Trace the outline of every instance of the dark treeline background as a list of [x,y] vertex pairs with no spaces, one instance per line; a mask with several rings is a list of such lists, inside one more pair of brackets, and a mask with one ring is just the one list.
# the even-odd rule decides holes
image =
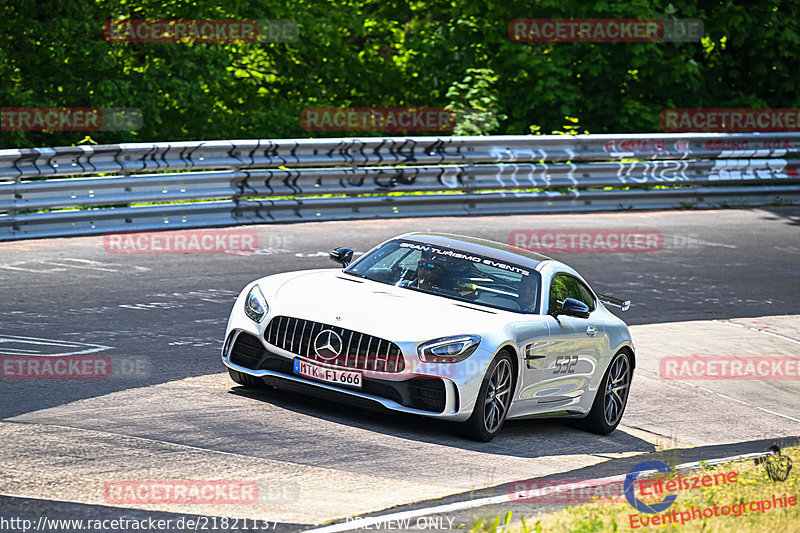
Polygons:
[[[456,133],[520,134],[560,132],[660,132],[659,112],[666,107],[797,107],[800,103],[800,0],[534,0],[511,2],[504,0],[356,0],[339,2],[304,0],[287,3],[270,0],[2,0],[0,8],[0,107],[134,107],[142,110],[145,122],[137,132],[0,132],[0,147],[53,146],[87,142],[86,136],[99,143],[214,139],[277,138],[381,134],[377,132],[307,132],[300,125],[300,112],[304,107],[467,107],[481,110],[497,120],[479,120],[476,127],[460,127]],[[698,18],[704,21],[705,37],[700,43],[515,43],[508,37],[508,23],[514,18]],[[103,37],[104,22],[118,18],[147,19],[292,19],[297,23],[301,37],[291,43],[191,44],[108,43]]]

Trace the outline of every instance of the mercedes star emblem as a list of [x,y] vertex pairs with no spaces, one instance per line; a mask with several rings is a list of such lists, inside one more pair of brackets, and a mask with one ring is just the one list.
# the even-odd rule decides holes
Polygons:
[[314,344],[314,349],[316,354],[322,359],[327,361],[328,360],[336,359],[341,353],[343,346],[341,337],[335,332],[329,329],[324,329],[315,337]]

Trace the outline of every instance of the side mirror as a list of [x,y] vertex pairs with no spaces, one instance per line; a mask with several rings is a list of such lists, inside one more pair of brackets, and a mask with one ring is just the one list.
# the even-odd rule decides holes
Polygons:
[[588,318],[590,314],[589,307],[584,303],[576,299],[570,298],[566,298],[559,313],[560,314],[582,318]]
[[345,247],[339,247],[330,252],[330,258],[334,261],[343,265],[343,267],[347,267],[351,262],[355,251],[351,248]]

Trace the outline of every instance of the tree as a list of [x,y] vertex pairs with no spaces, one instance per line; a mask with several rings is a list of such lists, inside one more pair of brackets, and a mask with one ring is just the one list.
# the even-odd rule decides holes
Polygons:
[[[669,107],[798,107],[797,75],[800,52],[800,0],[719,1],[657,0],[532,0],[510,3],[494,0],[345,0],[301,0],[289,6],[274,0],[240,0],[224,3],[208,0],[71,0],[6,0],[0,9],[0,107],[56,107],[141,108],[144,119],[139,131],[48,132],[1,131],[0,147],[73,145],[89,134],[94,142],[341,136],[341,132],[309,132],[300,127],[300,112],[307,107],[470,107],[485,115],[458,133],[526,134],[533,130],[548,133],[562,128],[566,119],[593,133],[659,131],[659,112]],[[522,18],[696,18],[704,20],[705,36],[700,43],[643,43],[513,42],[507,33],[510,20]],[[110,43],[102,35],[105,21],[123,19],[291,19],[298,25],[299,39],[285,43]],[[349,132],[359,136],[376,132]]]

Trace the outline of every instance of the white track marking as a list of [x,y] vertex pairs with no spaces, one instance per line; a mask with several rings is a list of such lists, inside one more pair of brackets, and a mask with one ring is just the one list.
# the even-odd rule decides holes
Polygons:
[[[88,354],[106,350],[112,347],[96,344],[50,339],[9,335],[0,335],[0,354],[13,355],[31,355],[49,357]],[[39,346],[46,346],[64,348],[74,350],[58,353],[44,353],[41,351],[28,350],[17,348],[7,348],[2,346],[2,344],[11,343]],[[28,352],[25,354],[20,352]]]
[[[677,379],[670,379],[669,381],[693,387],[723,398],[739,403],[749,408],[759,410],[766,413],[800,423],[800,419],[779,413],[754,405],[742,400],[729,396],[690,382]],[[648,372],[654,375],[659,375],[658,373],[651,371],[641,369],[636,371]]]
[[789,337],[757,327],[740,324],[730,321],[724,321],[727,323],[733,325],[737,327],[744,328],[767,335],[770,335],[792,343],[800,345],[800,341],[796,339]]
[[67,268],[63,268],[57,267],[45,269],[36,269],[20,267],[21,266],[14,266],[24,264],[29,262],[19,262],[6,265],[0,265],[0,268],[7,270],[18,271],[33,273],[43,273],[62,272],[67,270]]
[[[72,269],[83,269],[106,272],[137,271],[142,272],[151,270],[149,268],[140,266],[132,266],[115,263],[109,263],[91,260],[75,258],[62,258],[57,260],[20,261],[8,264],[0,265],[0,269],[33,273],[44,273],[63,272]],[[41,264],[41,268],[30,268]]]
[[110,272],[119,272],[119,270],[114,268],[105,268],[98,265],[103,265],[105,264],[94,261],[66,258],[65,258],[60,261],[72,261],[84,263],[84,264],[67,263],[54,261],[42,261],[43,264],[48,264],[57,266],[61,266],[69,268],[87,269],[92,270]]

